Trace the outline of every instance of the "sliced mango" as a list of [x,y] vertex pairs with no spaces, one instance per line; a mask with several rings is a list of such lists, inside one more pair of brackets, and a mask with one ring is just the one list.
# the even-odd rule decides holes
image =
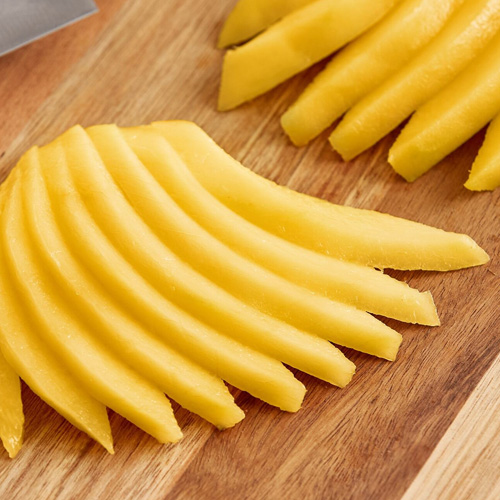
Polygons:
[[[259,228],[229,209],[202,187],[186,165],[180,160],[165,139],[157,133],[152,133],[154,127],[121,129],[125,137],[140,159],[148,168],[162,187],[182,210],[219,240],[243,256],[254,261],[284,278],[333,299],[350,304],[367,311],[403,321],[434,325],[439,323],[431,293],[422,294],[405,284],[373,269],[319,254],[287,241]],[[112,142],[102,140],[103,145]],[[116,156],[115,147],[112,154]]]
[[20,381],[18,376],[8,363],[0,351],[0,438],[10,458],[14,458],[22,447],[24,426],[24,416],[21,395],[21,388]]
[[[6,203],[2,239],[5,261],[14,285],[18,288],[24,309],[33,317],[37,332],[52,350],[60,361],[81,383],[90,394],[162,442],[175,442],[182,436],[169,403],[162,392],[114,357],[89,333],[84,317],[74,311],[52,277],[48,274],[35,246],[25,231],[21,193],[19,185],[15,185]],[[42,168],[51,170],[57,162],[65,162],[60,144],[56,142],[40,151],[39,155]]]
[[411,221],[372,211],[336,205],[279,186],[245,168],[221,149],[205,132],[193,123],[180,121],[153,123],[174,148],[204,188],[232,210],[256,225],[278,236],[318,252],[378,268],[438,270],[442,271],[480,265],[490,260],[488,256],[469,236],[444,231]]
[[[71,250],[115,298],[146,327],[168,345],[233,385],[269,403],[288,411],[295,411],[299,409],[305,393],[305,387],[279,362],[218,333],[167,300],[144,279],[110,242],[109,237],[117,241],[119,231],[109,212],[105,213],[99,211],[100,203],[111,196],[120,194],[85,131],[79,127],[74,127],[62,136],[69,165],[53,162],[50,175],[57,183],[49,183],[49,171],[45,176],[57,223],[67,235],[67,243]],[[169,258],[161,260],[168,271]],[[137,236],[141,244],[133,243],[138,247],[142,246],[143,240]]]
[[[33,391],[77,428],[85,432],[111,453],[113,453],[113,446],[109,422],[105,406],[93,399],[60,363],[46,345],[37,335],[33,324],[20,304],[19,291],[13,287],[3,255],[2,245],[0,245],[0,259],[2,272],[0,272],[0,308],[2,312],[0,326],[0,346],[4,357],[12,368],[28,385]],[[31,149],[20,161],[14,173],[10,175],[8,181],[12,181],[23,168],[29,157],[36,154],[36,149]],[[2,206],[2,226],[4,225],[5,213]]]
[[235,107],[262,94],[329,55],[358,36],[384,16],[399,0],[318,0],[292,13],[243,46],[227,52],[224,59],[218,105],[220,110],[227,110]]
[[397,172],[410,182],[415,180],[472,136],[493,119],[500,111],[500,66],[499,62],[500,50],[500,32],[480,56],[463,71],[454,81],[418,110],[404,129],[389,152],[389,162]]
[[344,159],[349,160],[367,149],[395,128],[413,112],[432,97],[451,81],[472,61],[482,52],[500,28],[500,0],[467,0],[464,4],[449,20],[441,32],[413,59],[397,73],[356,104],[346,115],[330,136],[331,145],[341,154]]
[[288,14],[316,0],[239,0],[227,18],[221,30],[218,42],[218,47],[221,48],[240,43],[249,39]]
[[492,190],[500,186],[500,114],[492,122],[489,127],[486,134],[485,140],[474,162],[467,181],[464,186],[470,190],[477,191]]
[[418,50],[429,42],[441,29],[450,16],[465,0],[406,0],[367,32],[340,52],[315,79],[281,118],[281,124],[293,143],[299,146],[304,145],[318,135],[363,97],[402,67]]
[[72,309],[85,317],[91,326],[91,332],[119,357],[124,360],[139,373],[153,382],[163,391],[182,406],[221,428],[231,427],[244,417],[243,411],[236,406],[232,397],[221,380],[170,348],[146,331],[124,311],[70,252],[56,223],[38,161],[33,161],[30,168],[25,174],[23,190],[27,229],[37,248],[45,267],[51,274],[61,288],[61,292],[70,298]]

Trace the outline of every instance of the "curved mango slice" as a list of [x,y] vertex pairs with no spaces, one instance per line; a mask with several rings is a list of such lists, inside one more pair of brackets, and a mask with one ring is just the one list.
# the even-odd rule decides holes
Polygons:
[[464,4],[450,19],[443,29],[420,53],[398,72],[369,94],[351,109],[330,136],[331,145],[347,160],[354,157],[370,147],[395,128],[413,112],[437,93],[482,52],[500,28],[500,0],[467,0]]
[[467,181],[464,186],[470,190],[477,191],[492,190],[500,186],[500,149],[498,146],[500,143],[500,114],[492,122],[489,127],[483,144],[474,162]]
[[363,97],[402,67],[418,50],[429,42],[441,29],[449,17],[464,0],[406,0],[376,25],[340,52],[314,80],[284,114],[281,119],[282,127],[296,146],[304,145],[318,135]]
[[[165,139],[151,126],[131,129],[120,129],[126,140],[162,187],[181,209],[211,234],[244,257],[253,261],[286,279],[330,298],[353,305],[360,309],[403,321],[434,325],[439,323],[432,297],[429,292],[424,294],[410,288],[407,284],[391,278],[377,270],[325,256],[284,240],[252,224],[229,209],[202,187]],[[103,147],[108,143],[102,138]]]
[[[33,318],[40,336],[54,352],[60,361],[82,384],[90,394],[162,442],[176,442],[182,435],[172,411],[170,404],[161,391],[111,355],[88,331],[84,317],[73,311],[52,277],[47,273],[35,247],[25,231],[24,225],[21,193],[18,184],[13,187],[5,207],[2,240],[5,261],[13,282],[23,300],[22,304]],[[40,162],[43,168],[52,170],[55,162],[65,158],[57,154],[58,144],[56,143],[40,151]]]
[[55,221],[39,163],[33,157],[23,183],[24,206],[27,229],[47,270],[57,282],[61,292],[71,299],[72,309],[85,317],[90,324],[92,333],[120,358],[124,360],[141,375],[155,383],[160,389],[186,409],[195,413],[220,428],[226,428],[234,425],[244,417],[243,411],[235,405],[233,398],[221,380],[170,348],[146,331],[119,307],[87,270],[71,254]]
[[[2,272],[0,272],[0,308],[2,312],[0,327],[0,346],[3,354],[8,363],[36,394],[77,428],[85,432],[111,453],[113,453],[113,446],[109,422],[105,406],[94,399],[88,394],[66,369],[62,367],[54,355],[37,335],[32,321],[21,306],[18,290],[13,287],[4,259],[2,245],[0,245],[0,260]],[[8,182],[17,177],[17,171],[24,169],[24,162],[37,152],[32,148],[20,161],[14,173],[9,176]],[[2,206],[2,226],[4,225],[5,213]]]
[[[220,334],[183,311],[167,300],[144,279],[110,242],[96,223],[103,224],[106,230],[113,233],[116,229],[108,214],[93,212],[94,220],[89,211],[104,191],[92,184],[92,179],[100,179],[110,191],[105,197],[111,196],[116,188],[103,165],[97,152],[83,129],[75,127],[61,137],[69,165],[53,161],[50,172],[45,172],[45,178],[57,223],[67,235],[67,243],[73,254],[78,257],[109,292],[153,333],[170,346],[231,384],[269,403],[288,411],[298,411],[305,393],[305,388],[281,363]],[[168,264],[168,258],[162,262]],[[57,182],[49,181],[57,178]]]
[[24,416],[21,395],[21,387],[19,377],[7,362],[0,350],[0,438],[10,458],[14,458],[22,447],[24,426]]
[[218,42],[218,47],[223,48],[232,45],[238,44],[251,38],[288,14],[316,0],[239,0],[227,18],[221,30]]
[[488,256],[469,236],[449,232],[377,212],[332,204],[277,185],[245,168],[221,149],[205,132],[193,123],[180,121],[153,123],[154,127],[166,138],[205,189],[232,210],[256,225],[276,235],[317,252],[379,268],[437,270],[442,271],[480,265],[490,260]]
[[393,166],[394,170],[411,183],[470,138],[494,118],[500,111],[500,65],[498,64],[500,52],[500,31],[481,55],[472,63],[450,84],[418,110],[403,130],[389,152],[389,163]]
[[262,94],[329,55],[359,35],[383,17],[399,0],[318,0],[292,13],[243,46],[227,52],[224,59],[218,105],[219,110],[227,110],[235,107]]

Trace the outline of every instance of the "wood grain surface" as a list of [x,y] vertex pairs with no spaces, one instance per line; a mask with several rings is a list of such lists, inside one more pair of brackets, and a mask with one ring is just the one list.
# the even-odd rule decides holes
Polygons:
[[283,413],[235,390],[236,401],[246,411],[246,420],[231,430],[221,432],[176,406],[176,414],[186,437],[177,446],[162,446],[117,415],[110,414],[117,455],[111,456],[40,401],[26,386],[23,390],[26,418],[25,446],[15,461],[0,453],[0,499],[168,498],[185,499],[337,498],[344,499],[499,498],[500,428],[499,414],[500,338],[499,226],[500,192],[475,194],[461,187],[483,137],[482,132],[414,184],[406,184],[387,166],[386,153],[397,132],[349,164],[342,162],[326,142],[327,132],[304,149],[293,148],[280,129],[279,116],[324,62],[253,102],[226,114],[215,111],[222,55],[215,47],[217,33],[235,1],[173,0],[101,0],[100,13],[0,59],[0,168],[3,179],[23,151],[33,144],[44,144],[73,124],[117,123],[126,126],[164,119],[195,120],[228,152],[258,173],[293,188],[338,203],[378,210],[470,235],[493,257],[487,266],[450,273],[390,272],[421,290],[432,290],[443,325],[437,329],[389,321],[405,337],[398,361],[391,363],[346,350],[357,366],[357,377],[344,391],[300,373],[296,374],[308,389],[303,409],[295,414]]

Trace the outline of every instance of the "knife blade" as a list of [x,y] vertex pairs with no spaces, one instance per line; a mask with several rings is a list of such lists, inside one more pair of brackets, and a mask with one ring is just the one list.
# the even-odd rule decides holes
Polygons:
[[93,0],[0,0],[0,56],[5,54],[92,14],[98,10]]

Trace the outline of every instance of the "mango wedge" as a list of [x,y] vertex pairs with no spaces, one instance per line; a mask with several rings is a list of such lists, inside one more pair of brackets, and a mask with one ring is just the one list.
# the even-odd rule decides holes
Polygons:
[[[105,406],[93,399],[58,361],[42,340],[37,336],[33,325],[20,304],[18,291],[12,286],[3,255],[2,246],[0,244],[0,259],[2,272],[0,274],[0,307],[2,311],[2,320],[0,324],[0,345],[3,355],[10,366],[28,385],[33,391],[77,428],[85,432],[111,453],[113,453],[113,446],[109,422]],[[16,176],[18,170],[23,170],[24,162],[36,152],[32,148],[19,163],[15,173],[11,174],[7,182],[12,181]],[[5,213],[2,206],[2,226],[4,225]]]
[[92,328],[92,333],[120,358],[125,360],[140,374],[154,383],[165,393],[185,408],[195,413],[220,428],[228,428],[240,421],[244,416],[243,412],[236,406],[232,397],[221,380],[170,348],[146,331],[119,307],[87,270],[74,257],[69,250],[51,212],[51,206],[38,161],[33,161],[23,184],[24,205],[27,229],[37,248],[45,267],[51,274],[61,288],[61,292],[72,299],[72,308],[87,319]]
[[22,447],[24,424],[24,416],[21,395],[21,387],[19,377],[7,362],[0,350],[0,438],[10,458],[14,458]]
[[235,107],[262,94],[329,55],[358,36],[384,16],[400,0],[318,0],[292,13],[243,46],[227,52],[224,59],[218,106],[220,110],[227,110]]
[[203,187],[229,208],[254,224],[280,237],[317,252],[378,268],[438,270],[442,271],[480,265],[488,261],[490,257],[467,235],[447,232],[421,224],[372,211],[336,205],[287,189],[259,176],[245,168],[216,145],[212,139],[193,123],[178,121],[153,123],[177,152]]
[[500,111],[500,67],[498,63],[500,52],[500,32],[480,56],[448,86],[418,110],[399,136],[389,153],[389,162],[397,172],[411,183],[471,137],[493,119]]
[[368,31],[340,52],[315,79],[281,118],[282,127],[296,146],[304,145],[317,136],[357,102],[398,70],[439,32],[450,16],[464,0],[406,0]]
[[449,83],[470,63],[482,52],[500,28],[500,0],[467,0],[464,4],[449,20],[441,32],[413,59],[397,73],[356,104],[346,115],[330,136],[330,141],[335,150],[339,152],[345,160],[351,159],[370,147],[395,128],[413,112],[436,94]]
[[218,42],[218,47],[223,48],[232,45],[238,44],[251,38],[288,14],[316,0],[239,0],[229,15],[224,24],[221,31]]
[[464,186],[468,189],[475,191],[493,190],[500,186],[500,149],[498,146],[500,143],[500,120],[499,115],[492,121],[489,127],[483,144],[474,162],[468,179]]
[[[46,181],[55,214],[62,231],[68,233],[67,244],[71,249],[108,291],[155,335],[171,347],[231,384],[269,403],[289,411],[298,411],[306,390],[281,363],[220,334],[183,311],[167,300],[144,279],[110,242],[108,238],[118,239],[120,231],[109,214],[99,210],[99,203],[113,194],[117,189],[85,131],[77,126],[62,136],[69,164],[52,163],[51,177],[58,179],[57,185]],[[105,190],[110,191],[105,198],[99,195]],[[105,236],[96,221],[107,231]],[[94,182],[102,183],[99,188]]]
[[291,281],[332,299],[350,304],[367,311],[403,321],[434,325],[439,323],[430,293],[422,293],[373,269],[321,255],[266,232],[230,210],[202,187],[186,165],[177,156],[165,139],[156,132],[153,127],[122,129],[124,137],[158,182],[182,210],[212,235],[244,257]]

